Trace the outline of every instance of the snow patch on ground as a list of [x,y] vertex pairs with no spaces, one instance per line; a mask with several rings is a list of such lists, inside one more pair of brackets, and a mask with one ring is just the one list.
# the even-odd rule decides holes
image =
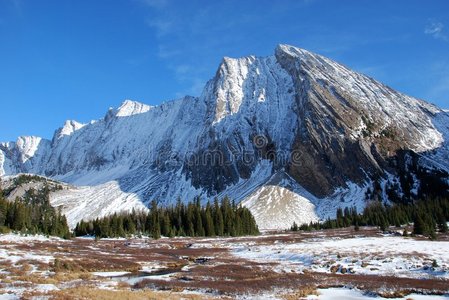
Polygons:
[[66,241],[66,240],[56,237],[52,236],[36,235],[26,235],[11,233],[7,233],[9,234],[0,234],[0,242],[7,242],[22,243],[26,243],[40,241],[57,241],[61,242],[62,241]]
[[121,271],[117,271],[115,272],[93,272],[92,274],[96,276],[103,277],[114,277],[123,276],[131,273],[126,271],[119,272]]
[[410,294],[403,298],[392,298],[376,297],[369,295],[364,294],[360,291],[355,289],[339,288],[331,288],[327,289],[318,289],[319,296],[311,295],[305,299],[314,300],[339,300],[343,299],[348,300],[355,300],[378,299],[384,299],[403,300],[407,299],[420,300],[440,300],[447,299],[447,296],[426,295],[414,294]]
[[[232,252],[236,255],[243,258],[260,262],[262,261],[278,263],[277,272],[289,271],[301,272],[305,270],[329,273],[332,266],[339,266],[336,270],[345,268],[348,273],[353,272],[357,274],[376,275],[387,275],[412,278],[431,278],[435,277],[449,279],[449,257],[447,253],[449,242],[429,241],[417,241],[413,239],[385,236],[387,237],[364,237],[335,240],[327,240],[323,238],[314,238],[300,243],[290,244],[256,245],[236,247]],[[434,269],[430,268],[434,259],[440,267]]]
[[33,254],[26,252],[22,251],[18,251],[18,250],[13,252],[5,250],[6,249],[0,249],[0,260],[5,260],[9,261],[14,264],[21,260],[35,260],[46,263],[49,263],[54,260],[54,257],[49,255],[41,255]]

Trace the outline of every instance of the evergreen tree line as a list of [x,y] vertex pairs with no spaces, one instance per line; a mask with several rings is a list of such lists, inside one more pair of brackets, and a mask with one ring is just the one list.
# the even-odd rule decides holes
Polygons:
[[82,221],[77,224],[74,231],[75,236],[93,235],[99,238],[112,237],[124,237],[129,235],[140,234],[152,236],[155,240],[163,236],[171,237],[178,236],[205,236],[209,237],[218,236],[231,236],[254,235],[260,234],[253,216],[248,209],[239,205],[225,197],[220,201],[216,198],[213,203],[208,202],[205,206],[201,205],[199,196],[194,199],[195,200],[184,205],[179,198],[176,205],[168,207],[158,207],[157,201],[152,201],[149,212],[135,211],[128,213],[115,214],[90,221]]
[[7,232],[11,230],[24,233],[35,234],[40,233],[40,234],[57,236],[65,238],[70,238],[71,234],[65,216],[50,205],[49,197],[50,191],[49,187],[45,184],[41,190],[31,189],[27,190],[22,198],[16,197],[15,201],[7,201],[2,190],[0,188],[0,232]]
[[360,226],[378,226],[382,231],[386,231],[389,226],[399,227],[403,224],[414,222],[413,233],[428,236],[431,238],[436,238],[435,232],[439,231],[444,233],[448,231],[447,221],[449,220],[449,200],[446,198],[437,198],[415,201],[415,203],[386,205],[378,201],[374,201],[364,209],[363,213],[358,214],[355,208],[337,209],[336,215],[335,219],[328,219],[324,222],[320,222],[305,224],[298,226],[295,222],[290,229],[294,231],[300,230],[325,229],[341,228],[354,226],[357,231]]

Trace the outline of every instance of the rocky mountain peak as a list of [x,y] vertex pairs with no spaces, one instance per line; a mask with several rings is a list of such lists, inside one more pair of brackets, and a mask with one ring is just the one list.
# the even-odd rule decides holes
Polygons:
[[125,100],[115,112],[115,116],[120,117],[124,117],[143,113],[148,112],[152,107],[148,105],[135,101],[129,100]]
[[41,137],[31,136],[21,136],[16,140],[16,145],[19,150],[21,154],[21,161],[24,163],[31,158],[35,154],[42,139]]
[[60,138],[64,136],[68,136],[70,135],[74,132],[84,127],[87,124],[83,124],[78,122],[74,120],[66,120],[63,127],[58,130],[55,137]]

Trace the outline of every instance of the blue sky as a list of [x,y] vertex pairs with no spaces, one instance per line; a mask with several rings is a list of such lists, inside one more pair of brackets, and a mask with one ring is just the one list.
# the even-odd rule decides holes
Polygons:
[[66,118],[84,122],[102,117],[110,106],[116,107],[125,99],[131,99],[154,105],[186,94],[199,95],[205,82],[213,76],[223,56],[238,57],[249,55],[265,56],[272,54],[276,45],[280,43],[290,44],[319,53],[375,78],[404,93],[426,100],[449,109],[449,1],[378,1],[303,0],[255,1],[93,0],[0,0],[0,141],[15,140],[18,135],[34,135],[51,138],[55,129],[61,126]]

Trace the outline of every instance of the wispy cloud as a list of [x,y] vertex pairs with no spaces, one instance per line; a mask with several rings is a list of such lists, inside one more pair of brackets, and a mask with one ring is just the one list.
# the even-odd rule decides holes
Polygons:
[[[199,90],[198,86],[203,84],[212,77],[220,61],[223,56],[264,55],[271,54],[270,50],[274,48],[276,43],[288,43],[309,49],[338,60],[349,53],[366,49],[373,45],[397,43],[405,42],[411,37],[406,33],[395,31],[385,35],[373,34],[366,34],[366,28],[351,31],[337,28],[333,25],[320,22],[310,22],[310,17],[297,21],[297,14],[305,14],[309,11],[314,11],[319,1],[315,0],[287,1],[285,5],[267,0],[260,1],[260,5],[255,5],[250,2],[224,1],[197,1],[193,0],[188,4],[166,0],[137,0],[143,3],[147,13],[147,18],[146,22],[153,34],[158,56],[173,73],[176,80],[187,90],[191,92]],[[399,22],[406,22],[409,18],[398,21],[396,17],[394,20],[387,19],[385,27],[395,25]],[[383,70],[370,70],[369,74],[375,74],[383,72]],[[339,8],[341,14],[347,13],[344,9]],[[257,53],[257,49],[268,49]]]
[[424,33],[431,36],[435,39],[446,41],[448,41],[448,36],[445,34],[444,27],[443,23],[435,21],[430,21],[430,22],[425,28]]
[[242,37],[235,34],[236,30],[254,22],[260,17],[245,10],[236,10],[234,5],[224,2],[206,2],[199,7],[194,5],[180,5],[167,0],[140,0],[148,10],[148,15],[146,23],[153,32],[156,38],[159,58],[166,61],[167,67],[172,70],[176,79],[184,87],[182,92],[195,95],[200,94],[207,80],[211,77],[221,58],[225,54],[229,55],[232,47],[242,42]]

